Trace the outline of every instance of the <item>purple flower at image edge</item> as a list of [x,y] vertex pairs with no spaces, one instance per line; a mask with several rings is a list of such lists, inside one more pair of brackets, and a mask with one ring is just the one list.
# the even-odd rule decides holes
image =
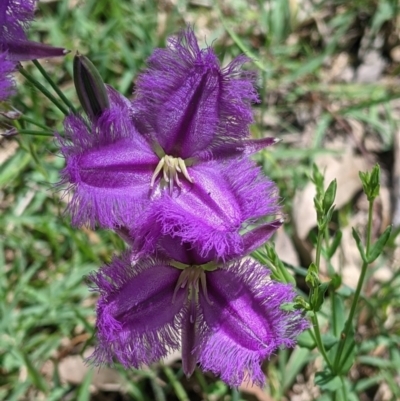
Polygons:
[[249,139],[249,124],[253,121],[251,103],[258,99],[254,88],[254,74],[242,71],[241,66],[247,59],[240,56],[222,70],[212,48],[199,49],[192,30],[188,28],[176,38],[171,39],[166,49],[156,49],[149,60],[149,69],[138,78],[135,100],[131,103],[109,87],[110,106],[89,127],[82,117],[71,115],[65,121],[66,139],[61,139],[61,150],[66,160],[62,181],[75,190],[69,207],[74,225],[90,224],[111,228],[128,227],[134,237],[147,238],[143,244],[150,253],[158,235],[182,236],[206,253],[216,251],[220,257],[234,249],[239,253],[242,247],[239,230],[258,219],[278,212],[278,195],[275,187],[248,158],[250,154],[276,142],[272,137],[259,140]]
[[34,13],[37,2],[36,0],[1,0],[0,5],[0,51],[7,52],[7,56],[9,60],[14,62],[66,55],[66,49],[53,47],[36,42],[27,40],[26,32],[30,24],[34,17]]
[[21,61],[66,55],[67,51],[65,49],[48,46],[37,42],[29,41],[26,36],[26,31],[34,16],[34,12],[37,1],[27,0],[22,1],[12,0],[0,0],[0,100],[3,101],[14,93],[14,83],[10,74],[16,70],[18,61]]
[[[293,347],[298,334],[309,326],[300,311],[289,312],[281,309],[282,304],[294,301],[295,292],[292,286],[272,281],[266,268],[250,258],[237,258],[230,254],[228,262],[207,262],[187,243],[180,244],[176,239],[168,238],[162,243],[158,258],[138,258],[132,254],[127,254],[121,259],[116,258],[110,265],[91,275],[94,290],[101,292],[97,308],[97,328],[98,344],[90,360],[97,365],[108,364],[118,361],[128,368],[156,362],[173,350],[181,348],[183,369],[186,375],[191,376],[198,362],[204,371],[211,371],[231,386],[238,386],[244,381],[263,385],[265,378],[260,365],[280,347]],[[279,220],[256,229],[245,238],[247,245],[245,252],[250,252],[267,240],[283,222]],[[171,260],[169,256],[175,256],[179,261]]]
[[7,53],[3,52],[0,52],[0,101],[5,101],[8,97],[14,93],[14,83],[11,75],[14,70],[14,63],[7,59]]

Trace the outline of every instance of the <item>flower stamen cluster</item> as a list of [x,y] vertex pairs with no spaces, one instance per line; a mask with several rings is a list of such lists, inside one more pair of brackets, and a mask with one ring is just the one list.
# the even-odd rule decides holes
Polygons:
[[156,180],[162,170],[163,179],[165,183],[169,183],[169,186],[171,193],[175,182],[178,186],[178,187],[182,188],[182,184],[179,178],[178,173],[182,174],[190,183],[194,182],[189,173],[186,166],[185,162],[182,158],[166,155],[161,158],[154,171],[150,184],[150,188],[153,188]]
[[175,301],[176,295],[179,290],[186,287],[187,291],[187,296],[191,304],[198,302],[198,296],[200,288],[199,282],[201,286],[201,291],[209,305],[212,305],[213,302],[209,298],[207,290],[206,271],[202,266],[195,266],[188,266],[184,269],[180,275],[175,287],[172,302],[173,304]]

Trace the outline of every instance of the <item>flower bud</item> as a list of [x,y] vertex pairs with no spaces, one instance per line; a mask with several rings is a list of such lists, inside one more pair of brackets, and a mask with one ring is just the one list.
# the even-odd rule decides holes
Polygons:
[[73,69],[74,73],[74,82],[79,100],[84,110],[91,121],[95,120],[101,115],[103,111],[109,107],[109,101],[105,85],[98,71],[90,60],[86,57],[77,53],[74,59]]

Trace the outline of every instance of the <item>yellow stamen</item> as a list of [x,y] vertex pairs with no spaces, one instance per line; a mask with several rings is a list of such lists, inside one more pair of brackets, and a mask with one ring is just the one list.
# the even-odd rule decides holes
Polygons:
[[151,178],[150,186],[152,189],[154,185],[157,178],[162,171],[164,181],[169,184],[170,191],[172,192],[173,186],[175,182],[179,188],[182,188],[182,183],[179,178],[178,173],[183,175],[190,183],[194,182],[189,173],[186,166],[185,162],[182,158],[165,155],[160,160]]

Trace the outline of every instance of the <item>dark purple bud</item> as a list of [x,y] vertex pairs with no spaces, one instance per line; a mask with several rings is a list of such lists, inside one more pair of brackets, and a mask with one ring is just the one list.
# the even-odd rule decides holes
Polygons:
[[8,110],[4,110],[0,111],[0,115],[1,115],[6,118],[11,120],[15,120],[19,119],[22,115],[22,112],[14,108],[12,108]]
[[73,71],[74,73],[74,82],[79,100],[84,110],[91,121],[95,120],[101,115],[103,111],[109,107],[109,99],[107,94],[106,87],[98,71],[91,61],[86,57],[77,53],[74,59]]
[[10,137],[12,137],[18,135],[18,132],[16,128],[12,128],[8,129],[1,134],[1,136],[9,138]]

